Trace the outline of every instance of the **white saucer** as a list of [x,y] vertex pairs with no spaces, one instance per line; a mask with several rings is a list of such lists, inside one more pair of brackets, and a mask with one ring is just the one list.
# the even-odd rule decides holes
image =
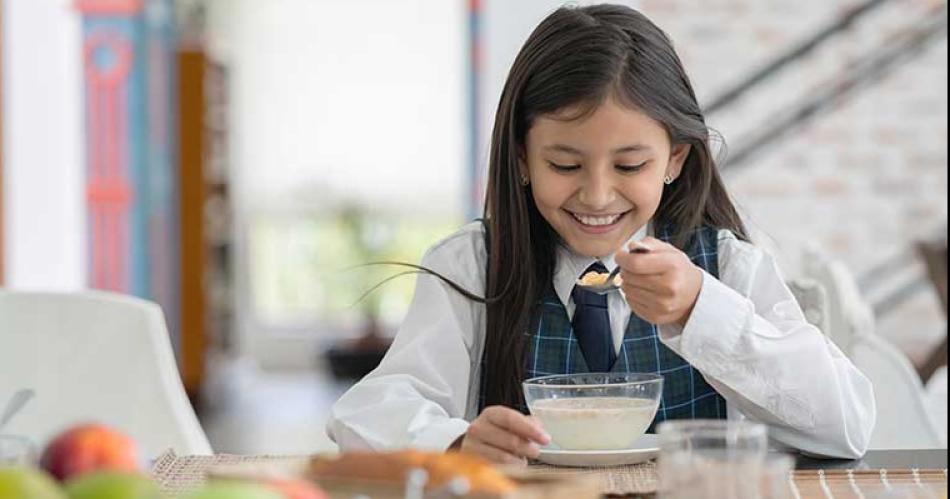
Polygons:
[[596,451],[564,450],[553,448],[542,448],[537,460],[544,463],[557,466],[578,467],[613,466],[638,464],[655,458],[659,452],[659,437],[654,434],[645,434],[629,449]]

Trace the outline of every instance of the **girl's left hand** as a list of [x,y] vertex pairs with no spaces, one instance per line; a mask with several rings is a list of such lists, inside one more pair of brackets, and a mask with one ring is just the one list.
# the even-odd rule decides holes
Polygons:
[[615,262],[621,267],[622,287],[625,297],[633,312],[648,322],[658,325],[674,324],[684,327],[697,300],[703,281],[702,270],[691,262],[688,256],[675,247],[657,239],[648,237],[640,242],[651,250],[647,253],[631,253],[625,248],[615,253]]

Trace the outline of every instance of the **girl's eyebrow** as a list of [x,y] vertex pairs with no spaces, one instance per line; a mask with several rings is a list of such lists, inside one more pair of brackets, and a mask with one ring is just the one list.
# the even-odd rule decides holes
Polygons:
[[653,150],[650,146],[643,144],[632,144],[634,145],[629,145],[618,148],[612,151],[613,154],[618,154],[632,152],[649,152]]
[[[575,147],[563,144],[553,144],[542,147],[544,150],[554,152],[562,152],[577,155],[584,155],[583,151]],[[632,152],[651,151],[652,149],[648,146],[644,144],[632,144],[617,148],[611,151],[612,154],[619,154]]]

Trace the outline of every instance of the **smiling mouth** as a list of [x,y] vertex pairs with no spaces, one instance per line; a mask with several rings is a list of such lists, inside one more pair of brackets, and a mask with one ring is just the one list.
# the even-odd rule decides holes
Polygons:
[[615,214],[605,215],[589,215],[581,214],[565,210],[578,222],[583,225],[591,227],[604,227],[614,225],[625,215],[630,211]]

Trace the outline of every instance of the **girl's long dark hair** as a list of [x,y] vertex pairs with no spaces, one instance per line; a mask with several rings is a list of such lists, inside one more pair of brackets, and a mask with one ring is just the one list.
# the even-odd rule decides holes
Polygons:
[[653,118],[664,126],[672,144],[692,146],[679,178],[665,189],[653,222],[674,227],[673,243],[684,250],[691,233],[702,224],[733,231],[740,238],[747,239],[747,232],[722,183],[710,147],[710,134],[689,79],[667,35],[638,11],[624,6],[600,5],[585,7],[563,7],[548,15],[529,37],[512,65],[498,106],[492,136],[484,217],[488,234],[489,254],[486,288],[487,326],[484,353],[485,378],[482,387],[486,405],[522,406],[523,398],[521,387],[527,331],[534,308],[554,272],[557,235],[540,214],[528,188],[519,184],[519,154],[524,150],[527,133],[536,118],[580,105],[592,111],[611,96]]

